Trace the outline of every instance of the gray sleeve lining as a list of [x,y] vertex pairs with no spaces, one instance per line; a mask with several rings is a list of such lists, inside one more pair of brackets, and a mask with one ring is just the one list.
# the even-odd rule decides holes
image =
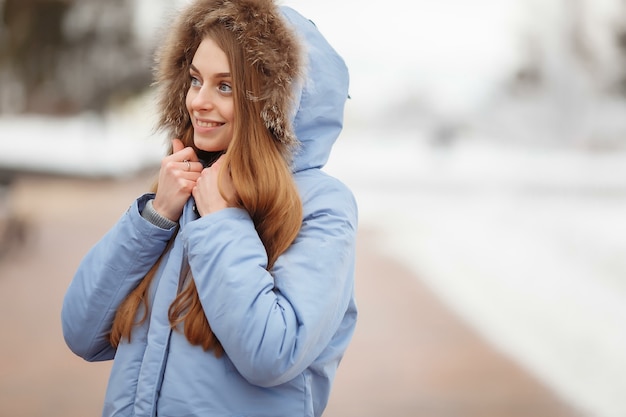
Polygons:
[[179,224],[163,216],[156,211],[153,206],[153,201],[151,198],[146,204],[141,214],[142,217],[147,220],[154,225],[162,229],[171,229]]

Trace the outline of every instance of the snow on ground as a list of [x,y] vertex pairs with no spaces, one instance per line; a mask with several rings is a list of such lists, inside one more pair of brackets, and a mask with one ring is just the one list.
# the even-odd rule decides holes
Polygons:
[[410,267],[450,306],[494,344],[526,366],[571,403],[593,417],[623,417],[626,413],[623,394],[626,390],[626,227],[626,152],[589,153],[578,150],[536,150],[488,146],[486,141],[469,139],[449,148],[426,147],[423,138],[390,132],[346,131],[326,169],[345,181],[354,191],[359,202],[362,226],[382,232],[381,249]]
[[165,151],[165,139],[153,131],[154,122],[148,115],[153,113],[146,110],[146,106],[150,106],[151,96],[147,95],[103,117],[89,113],[63,118],[32,116],[8,116],[0,117],[0,169],[15,171],[46,173],[53,173],[61,175],[79,175],[89,177],[113,177],[130,175],[159,163]]

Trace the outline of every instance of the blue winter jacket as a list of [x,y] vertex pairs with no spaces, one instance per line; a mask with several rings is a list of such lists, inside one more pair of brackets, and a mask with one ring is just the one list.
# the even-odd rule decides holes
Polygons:
[[[348,74],[344,63],[311,22],[289,8],[281,9],[303,39],[308,55],[308,76],[301,92],[299,109],[295,117],[295,131],[303,146],[294,161],[294,177],[300,192],[304,210],[301,230],[294,243],[277,261],[270,274],[265,268],[267,261],[266,253],[247,211],[231,207],[198,219],[193,210],[193,199],[189,200],[180,219],[180,229],[172,246],[164,256],[149,292],[149,314],[147,320],[134,328],[130,342],[124,339],[116,349],[110,345],[108,338],[115,312],[124,298],[140,282],[162,253],[175,230],[160,229],[143,218],[140,213],[152,195],[147,194],[136,200],[118,222],[85,256],[65,296],[62,312],[64,338],[73,352],[89,361],[114,360],[104,405],[103,416],[161,416],[165,417],[218,416],[320,416],[326,406],[337,367],[353,334],[357,316],[354,295],[355,246],[357,226],[357,208],[352,193],[339,181],[321,171],[342,128],[343,110],[348,93]],[[176,295],[182,266],[188,259],[206,316],[227,353],[218,359],[212,352],[190,344],[180,331],[173,331],[168,320],[168,309]]]

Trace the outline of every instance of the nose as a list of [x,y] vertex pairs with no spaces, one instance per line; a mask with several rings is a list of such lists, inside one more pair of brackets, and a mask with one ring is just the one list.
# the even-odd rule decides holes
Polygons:
[[191,104],[194,110],[202,111],[211,110],[214,106],[214,102],[215,98],[211,91],[212,90],[205,85],[199,89],[189,93],[193,95],[191,102]]

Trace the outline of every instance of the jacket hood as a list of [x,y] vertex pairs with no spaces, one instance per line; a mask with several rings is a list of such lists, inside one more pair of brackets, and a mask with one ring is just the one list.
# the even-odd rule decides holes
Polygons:
[[247,52],[248,58],[264,76],[261,97],[249,97],[263,100],[262,116],[265,125],[286,150],[293,152],[292,169],[295,172],[311,168],[321,168],[326,164],[333,145],[342,130],[344,106],[348,96],[349,75],[344,61],[330,45],[312,22],[287,6],[277,7],[273,0],[196,0],[184,9],[173,23],[164,42],[156,53],[155,82],[159,92],[158,104],[160,113],[157,128],[165,131],[172,137],[180,138],[188,145],[192,144],[192,127],[185,101],[190,82],[188,68],[207,27],[219,22],[235,33]]
[[344,61],[318,30],[314,23],[307,19],[291,8],[284,6],[280,8],[284,16],[295,29],[304,50],[306,67],[302,85],[298,93],[299,103],[293,124],[300,145],[296,152],[293,162],[293,168],[295,172],[311,168],[322,168],[328,160],[333,145],[337,139],[343,127],[343,120],[345,103],[348,97],[349,73]]
[[190,145],[192,126],[185,101],[190,85],[189,68],[199,44],[215,25],[221,26],[232,34],[242,46],[244,57],[249,69],[256,72],[260,85],[245,87],[247,99],[261,102],[261,117],[266,127],[285,150],[291,148],[298,143],[291,123],[297,99],[296,94],[302,70],[302,53],[297,36],[282,17],[279,9],[272,0],[195,0],[183,8],[172,23],[162,44],[156,53],[155,82],[159,89],[159,104],[160,116],[158,127]]

